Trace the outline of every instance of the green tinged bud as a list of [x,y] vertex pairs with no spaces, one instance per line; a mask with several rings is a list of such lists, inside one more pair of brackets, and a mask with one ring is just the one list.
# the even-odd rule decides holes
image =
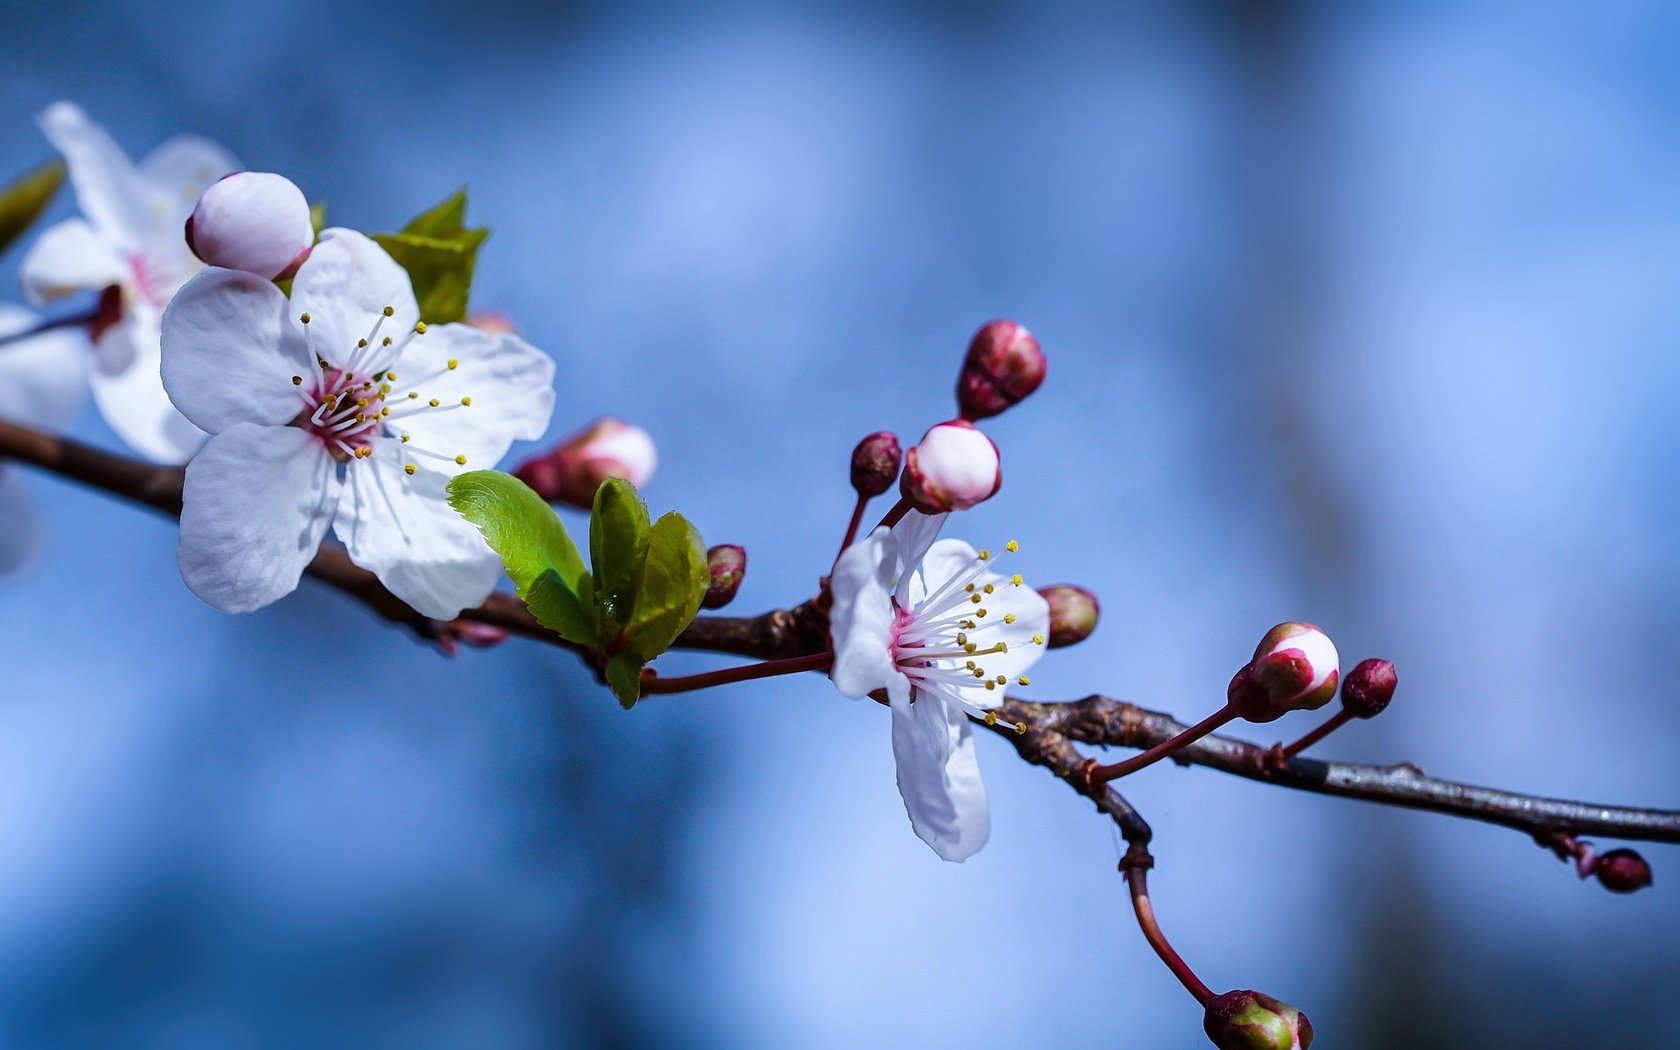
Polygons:
[[1313,1029],[1306,1015],[1292,1006],[1262,993],[1250,990],[1235,990],[1214,997],[1207,1004],[1204,1019],[1204,1029],[1211,1042],[1222,1050],[1308,1050],[1313,1038]]

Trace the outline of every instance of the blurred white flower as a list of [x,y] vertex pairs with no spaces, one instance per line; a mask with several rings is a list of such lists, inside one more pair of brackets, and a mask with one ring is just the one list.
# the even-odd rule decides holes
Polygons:
[[422,325],[408,275],[375,243],[353,230],[329,229],[299,269],[290,301],[268,280],[236,269],[208,268],[183,287],[163,318],[163,385],[188,419],[213,435],[187,469],[178,558],[187,585],[207,603],[234,613],[263,607],[292,591],[330,524],[356,563],[374,572],[391,591],[427,616],[445,620],[486,598],[500,576],[500,561],[444,499],[447,480],[470,465],[492,467],[515,439],[537,439],[547,427],[554,403],[552,360],[516,336],[486,332],[464,324]]
[[201,265],[186,245],[183,225],[203,189],[238,166],[223,148],[198,137],[180,136],[167,140],[136,167],[107,133],[70,102],[57,102],[39,116],[45,135],[63,155],[82,216],[45,229],[22,262],[20,274],[26,292],[35,305],[73,293],[119,288],[112,317],[101,317],[95,328],[97,353],[92,381],[93,396],[107,422],[126,443],[153,461],[183,463],[203,441],[204,434],[181,417],[166,397],[158,378],[160,318],[171,297]]
[[830,677],[841,694],[858,699],[884,688],[890,703],[898,785],[915,832],[945,860],[962,861],[980,849],[990,835],[989,809],[975,754],[970,716],[983,717],[1001,703],[1011,680],[1025,684],[1024,672],[1042,656],[1049,618],[1047,602],[1017,575],[1007,578],[992,571],[992,555],[954,539],[933,542],[945,518],[911,511],[893,528],[880,527],[845,551],[836,563],[831,582],[833,605],[830,620],[835,657]]
[[[85,400],[90,355],[86,338],[79,329],[58,328],[0,347],[0,420],[56,431],[69,425]],[[39,526],[17,470],[0,465],[0,572],[11,571],[29,562],[39,544]],[[0,304],[0,337],[28,330],[37,319],[25,309],[9,304]]]

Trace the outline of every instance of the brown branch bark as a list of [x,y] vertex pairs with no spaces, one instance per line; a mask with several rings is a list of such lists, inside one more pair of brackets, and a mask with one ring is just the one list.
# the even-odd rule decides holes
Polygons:
[[[1506,826],[1548,842],[1558,834],[1611,836],[1625,839],[1680,843],[1680,812],[1581,803],[1474,786],[1429,777],[1408,762],[1386,767],[1295,758],[1279,767],[1265,759],[1269,748],[1220,735],[1210,735],[1175,754],[1172,760],[1298,790],[1434,812]],[[1074,743],[1148,749],[1187,728],[1171,716],[1099,695],[1068,703],[1029,702],[1011,697],[998,712],[1002,722],[1025,722],[1023,735],[1001,723],[993,729],[1011,742],[1022,758],[1079,787],[1073,772],[1083,759]],[[26,463],[172,515],[179,515],[183,470],[139,462],[63,438],[0,421],[0,458]],[[753,617],[698,617],[676,642],[679,647],[773,660],[821,652],[826,646],[826,613],[814,599],[789,610],[775,610]],[[342,549],[325,545],[306,571],[359,601],[383,618],[433,641],[445,627],[420,615],[384,588],[373,574],[352,564]],[[571,650],[577,649],[540,625],[516,596],[499,592],[461,617]],[[1117,825],[1128,842],[1140,847],[1149,841],[1150,828],[1119,793],[1104,787],[1089,798]]]

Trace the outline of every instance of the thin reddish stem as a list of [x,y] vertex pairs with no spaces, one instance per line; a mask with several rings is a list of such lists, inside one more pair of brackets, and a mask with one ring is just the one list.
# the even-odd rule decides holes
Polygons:
[[1354,716],[1344,707],[1322,724],[1293,743],[1281,749],[1279,754],[1281,762],[1286,762],[1312,745],[1317,743],[1351,720]]
[[645,671],[641,680],[641,692],[643,696],[680,693],[756,679],[809,671],[825,671],[833,664],[834,656],[831,652],[762,662],[685,676],[663,677]]
[[0,336],[0,349],[59,328],[90,325],[99,318],[100,310],[98,305],[82,312],[49,319],[43,319],[27,329]]
[[1214,731],[1237,717],[1237,712],[1232,706],[1227,705],[1195,725],[1164,741],[1124,761],[1106,766],[1100,765],[1089,769],[1085,777],[1090,784],[1098,785],[1117,779],[1153,764]]
[[901,498],[878,523],[877,528],[885,526],[890,528],[895,525],[913,508],[908,499]]
[[1148,896],[1145,864],[1125,864],[1125,874],[1135,913],[1143,934],[1162,961],[1193,997],[1204,1006],[1214,997],[1214,993],[1198,977],[1172,946],[1158,925]]
[[869,496],[860,493],[844,537],[837,553],[835,561],[849,548],[856,538],[865,511],[870,500]]

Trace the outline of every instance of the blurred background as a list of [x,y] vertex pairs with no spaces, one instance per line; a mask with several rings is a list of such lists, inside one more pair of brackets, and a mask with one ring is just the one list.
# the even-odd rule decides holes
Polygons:
[[[1676,264],[1680,262],[1680,12],[1671,4],[658,4],[554,3],[26,4],[5,1],[0,147],[6,177],[51,156],[32,115],[59,97],[78,101],[136,156],[182,130],[221,140],[250,168],[287,173],[341,225],[389,230],[463,183],[487,226],[474,305],[506,313],[560,365],[554,437],[606,412],[650,428],[664,459],[646,496],[751,553],[737,612],[797,603],[824,571],[851,507],[845,459],[858,436],[889,427],[909,441],[944,417],[967,336],[996,315],[1027,323],[1051,355],[1047,386],[987,428],[1003,449],[1007,484],[948,531],[983,545],[1019,537],[1029,581],[1084,583],[1105,601],[1099,634],[1035,669],[1033,696],[1070,699],[1097,690],[1200,718],[1267,626],[1294,617],[1326,625],[1347,660],[1389,656],[1404,680],[1390,713],[1340,732],[1324,753],[1364,761],[1409,759],[1442,776],[1594,801],[1680,806],[1680,717],[1671,662],[1680,630]],[[19,1048],[1204,1046],[1197,1009],[1150,954],[1128,914],[1112,832],[1065,788],[989,739],[979,745],[993,804],[993,841],[967,865],[943,865],[909,831],[893,782],[887,718],[808,675],[653,701],[625,714],[569,656],[522,641],[448,660],[312,583],[266,612],[234,618],[202,606],[179,582],[171,523],[51,478],[29,477],[48,542],[34,568],[0,581],[0,1045]],[[1679,1047],[1676,851],[1652,846],[1655,889],[1614,898],[1510,831],[1287,792],[1164,763],[1126,783],[1157,832],[1156,907],[1179,948],[1215,988],[1257,987],[1307,1009],[1325,1047]],[[1310,714],[1249,732],[1266,743],[1314,724]],[[115,445],[90,408],[75,433]],[[1,298],[16,299],[16,252],[0,271]],[[667,674],[725,662],[673,653]],[[378,688],[344,685],[346,654]]]

